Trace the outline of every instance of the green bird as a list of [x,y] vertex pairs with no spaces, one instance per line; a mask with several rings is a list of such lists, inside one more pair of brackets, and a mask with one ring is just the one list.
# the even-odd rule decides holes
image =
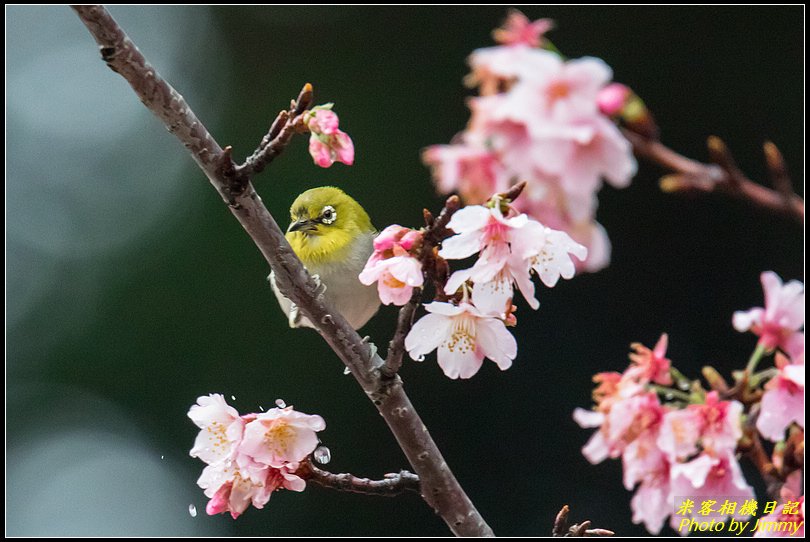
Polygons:
[[[367,213],[357,201],[336,187],[320,187],[305,191],[296,198],[290,209],[291,222],[285,237],[310,274],[325,287],[325,295],[353,328],[359,329],[377,312],[380,302],[376,287],[361,284],[358,277],[373,251],[373,241],[377,233]],[[298,308],[278,290],[272,272],[269,279],[281,307],[287,317],[291,327],[314,327],[308,319],[299,313]]]

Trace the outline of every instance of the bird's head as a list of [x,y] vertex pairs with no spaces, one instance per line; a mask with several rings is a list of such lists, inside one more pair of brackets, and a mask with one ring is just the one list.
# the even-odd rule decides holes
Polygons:
[[305,191],[296,198],[290,209],[291,223],[287,230],[286,236],[297,255],[306,263],[310,262],[329,263],[345,257],[345,251],[349,250],[353,241],[366,234],[374,232],[369,216],[358,202],[336,187],[320,187]]

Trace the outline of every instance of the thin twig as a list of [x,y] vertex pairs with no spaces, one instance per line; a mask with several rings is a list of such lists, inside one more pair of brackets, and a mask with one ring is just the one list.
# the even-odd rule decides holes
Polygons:
[[230,167],[222,167],[223,161],[230,160],[196,116],[179,93],[160,77],[106,10],[101,6],[72,6],[101,48],[103,58],[113,70],[123,75],[143,102],[187,148],[212,184],[222,196],[232,213],[252,239],[275,274],[276,284],[282,294],[295,303],[348,368],[382,415],[421,481],[423,498],[444,520],[455,534],[462,536],[492,536],[493,533],[457,481],[406,394],[398,377],[382,382],[378,368],[383,362],[321,293],[319,284],[310,277],[286,240],[284,234],[255,191],[250,181],[246,182],[242,191],[235,193],[230,190],[233,182],[223,174]]
[[405,340],[412,327],[415,313],[422,296],[422,288],[414,288],[411,298],[400,310],[398,317],[396,329],[392,339],[389,344],[389,349],[384,364],[379,370],[384,378],[391,378],[397,373],[401,366],[405,350]]
[[765,450],[758,431],[756,428],[756,421],[759,414],[758,410],[753,410],[747,417],[743,429],[743,436],[740,442],[739,449],[745,457],[747,457],[757,469],[766,485],[767,491],[771,498],[778,499],[780,495],[780,490],[784,482],[784,478],[780,476],[779,471],[773,463]]
[[[719,138],[713,137],[709,139],[709,152],[717,163],[707,164],[688,158],[667,147],[657,140],[652,140],[627,129],[622,129],[623,134],[631,144],[636,155],[661,166],[675,173],[661,179],[661,188],[665,191],[692,194],[719,192],[741,200],[765,210],[786,216],[800,223],[804,222],[804,200],[791,190],[787,194],[787,187],[790,183],[780,176],[780,191],[773,190],[754,182],[737,169],[726,146]],[[766,148],[766,159],[769,152]]]
[[420,493],[420,484],[418,476],[408,471],[401,471],[397,473],[386,474],[382,480],[374,480],[366,478],[361,478],[348,473],[335,474],[321,469],[308,459],[296,473],[303,478],[314,482],[324,487],[341,491],[380,496],[396,496],[408,492]]
[[280,112],[272,124],[268,132],[262,139],[259,145],[252,155],[247,158],[244,163],[237,167],[237,171],[249,177],[259,173],[265,169],[287,146],[295,133],[306,131],[303,115],[311,104],[313,97],[313,89],[311,83],[306,83],[299,94],[298,98],[292,102],[289,110]]
[[616,535],[613,531],[607,529],[597,528],[591,528],[591,521],[587,520],[578,524],[569,525],[569,520],[570,510],[568,505],[564,505],[556,516],[552,529],[552,537],[608,537]]
[[790,179],[784,159],[780,151],[776,145],[770,141],[766,141],[763,145],[763,149],[766,160],[770,180],[776,191],[781,194],[786,201],[789,201],[795,194],[792,183]]
[[[446,227],[455,212],[460,206],[460,199],[455,195],[449,197],[438,217],[434,219],[432,215],[426,208],[423,212],[426,224],[418,257],[422,265],[423,272],[428,280],[432,281],[440,298],[444,296],[444,285],[447,279],[447,267],[446,262],[437,256],[435,248],[453,232]],[[409,302],[400,309],[395,333],[390,343],[386,359],[380,371],[383,378],[391,378],[397,373],[402,364],[405,340],[413,324],[414,316],[423,292],[423,288],[415,288]]]

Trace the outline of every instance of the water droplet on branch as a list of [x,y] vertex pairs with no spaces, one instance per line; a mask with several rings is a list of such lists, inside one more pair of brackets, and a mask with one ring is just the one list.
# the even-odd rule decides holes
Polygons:
[[313,454],[313,458],[316,462],[320,464],[325,465],[329,463],[331,459],[331,453],[328,447],[321,445],[314,450]]

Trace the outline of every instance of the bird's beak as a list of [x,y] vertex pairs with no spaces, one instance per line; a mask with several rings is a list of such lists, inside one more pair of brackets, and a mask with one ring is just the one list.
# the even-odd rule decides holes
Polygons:
[[312,232],[317,231],[317,227],[316,222],[307,218],[303,218],[291,223],[287,230],[287,233],[299,231],[308,232]]

